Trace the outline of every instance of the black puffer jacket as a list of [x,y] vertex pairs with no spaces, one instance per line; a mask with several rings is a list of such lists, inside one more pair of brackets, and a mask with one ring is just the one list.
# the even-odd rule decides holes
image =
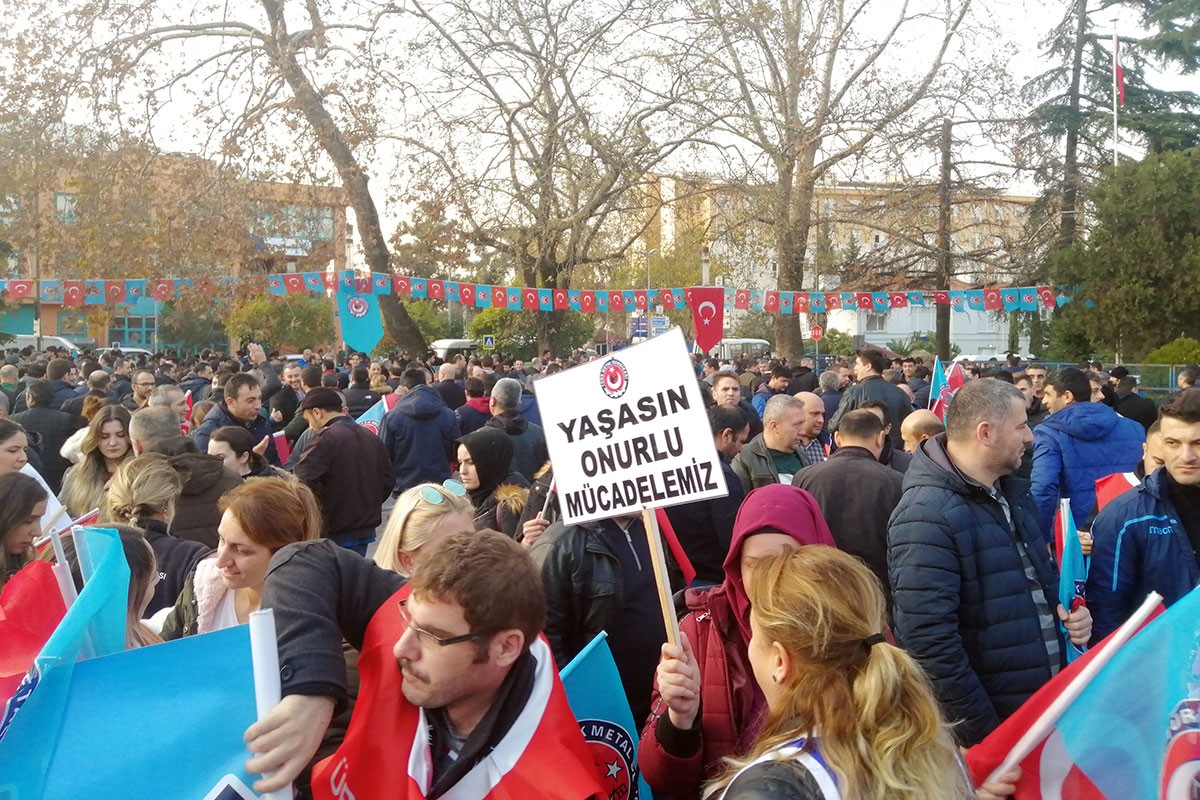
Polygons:
[[1035,603],[1023,570],[1020,547],[1027,551],[1052,610],[1057,604],[1057,578],[1040,533],[1028,482],[1011,476],[1000,479],[1000,489],[1010,508],[1016,532],[1011,532],[1002,506],[981,487],[967,481],[952,466],[944,448],[945,434],[923,442],[905,477],[902,498],[890,520],[888,534],[888,564],[894,599],[895,634],[930,677],[946,719],[957,723],[956,738],[965,746],[978,742],[1025,701],[1052,676]]
[[154,551],[159,573],[159,581],[143,616],[148,617],[162,609],[173,606],[184,587],[188,576],[192,573],[198,562],[212,551],[202,544],[172,535],[165,523],[153,519],[139,521],[148,542]]

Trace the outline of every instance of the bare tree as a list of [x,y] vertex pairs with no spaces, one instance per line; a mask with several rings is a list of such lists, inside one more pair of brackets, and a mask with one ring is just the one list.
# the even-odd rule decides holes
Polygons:
[[[199,126],[207,151],[241,163],[253,174],[275,177],[320,177],[325,166],[337,174],[354,210],[366,263],[372,271],[388,272],[389,253],[367,167],[379,119],[378,92],[396,86],[379,54],[387,51],[388,22],[400,13],[396,5],[368,0],[347,6],[322,0],[261,0],[251,3],[181,6],[156,0],[115,0],[101,4],[72,1],[49,4],[26,0],[5,0],[5,18],[19,21],[0,34],[0,47],[13,56],[3,99],[37,108],[53,119],[75,114],[101,127],[143,132],[155,139],[165,139],[175,127]],[[399,345],[415,353],[424,349],[424,339],[396,297],[381,297],[385,327]]]
[[[544,0],[534,3],[523,0],[416,0],[409,6],[424,26],[417,37],[417,57],[435,73],[413,100],[421,107],[417,132],[405,141],[425,154],[413,168],[415,197],[442,197],[466,226],[475,246],[502,255],[523,285],[555,288],[578,286],[586,273],[600,273],[624,259],[647,228],[660,204],[654,175],[701,132],[701,126],[681,126],[669,116],[683,89],[671,60],[654,51],[653,26],[660,24],[658,6],[645,0]],[[539,339],[545,346],[556,315],[539,314]]]
[[[709,116],[715,137],[732,143],[725,151],[742,158],[743,175],[768,184],[781,290],[803,289],[808,244],[813,222],[813,190],[823,176],[879,146],[900,156],[904,127],[939,75],[970,7],[971,0],[791,0],[768,4],[743,0],[691,0],[687,3],[699,41],[686,73],[695,78],[696,118]],[[797,354],[801,346],[800,329],[781,316],[776,322],[777,346],[784,355]],[[907,49],[903,62],[895,57],[899,48]]]

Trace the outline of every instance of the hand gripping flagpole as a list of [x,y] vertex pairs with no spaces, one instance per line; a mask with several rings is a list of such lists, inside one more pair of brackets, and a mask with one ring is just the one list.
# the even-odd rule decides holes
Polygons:
[[1162,601],[1162,595],[1152,591],[1133,615],[1113,633],[1110,639],[1029,728],[998,767],[989,775],[985,783],[995,782],[1002,775],[1020,764],[1052,731],[1058,720],[1086,688],[1099,672],[1128,640],[1133,637]]
[[675,610],[661,537],[655,513],[652,509],[642,509],[643,523],[648,542],[655,579],[667,637],[667,642],[677,647],[680,640],[679,625]]
[[[281,697],[280,673],[275,624],[272,609],[265,609],[250,613],[249,619],[251,648],[257,719],[261,721],[280,701]],[[263,795],[259,800],[293,800],[293,787],[289,783],[286,787]]]

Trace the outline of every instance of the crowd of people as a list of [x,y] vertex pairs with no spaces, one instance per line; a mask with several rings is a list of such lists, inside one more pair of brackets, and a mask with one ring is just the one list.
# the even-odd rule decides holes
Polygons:
[[[1012,793],[1016,773],[989,784],[967,772],[961,752],[984,738],[1063,667],[1066,646],[1094,644],[1121,624],[1152,589],[1174,604],[1200,582],[1200,404],[1195,368],[1180,371],[1180,389],[1155,403],[1126,369],[1010,362],[970,368],[942,418],[930,411],[931,365],[869,347],[817,369],[812,361],[695,359],[696,372],[728,494],[664,509],[695,579],[670,555],[667,568],[680,615],[680,640],[669,645],[647,537],[640,514],[569,525],[559,515],[536,384],[588,356],[421,358],[305,352],[287,360],[252,344],[242,357],[158,355],[135,361],[119,354],[12,353],[0,373],[0,585],[33,559],[55,557],[35,541],[89,513],[118,530],[130,570],[127,644],[134,648],[239,625],[260,607],[275,609],[284,700],[245,733],[259,792],[295,782],[303,797],[358,796],[483,797],[500,788],[522,796],[584,798],[602,791],[556,672],[605,632],[630,710],[642,728],[637,754],[643,776],[658,798],[999,798]],[[1052,532],[1064,499],[1091,561],[1085,607],[1060,606]],[[375,430],[354,421],[386,397],[389,408]],[[63,543],[77,583],[81,582],[69,533]]]

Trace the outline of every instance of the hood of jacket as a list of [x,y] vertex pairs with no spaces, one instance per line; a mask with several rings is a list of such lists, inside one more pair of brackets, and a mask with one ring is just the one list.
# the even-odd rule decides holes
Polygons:
[[521,435],[528,429],[529,423],[516,411],[505,411],[498,415],[494,415],[487,425],[494,427],[499,428],[512,437]]
[[733,528],[730,550],[723,564],[725,579],[722,585],[745,641],[749,641],[751,635],[749,622],[750,602],[745,590],[741,566],[741,550],[746,539],[755,534],[766,531],[778,532],[791,536],[800,545],[836,545],[814,497],[806,491],[789,485],[771,484],[751,491],[740,506]]
[[1073,438],[1089,441],[1103,440],[1109,437],[1121,418],[1114,410],[1102,403],[1077,402],[1047,416],[1040,426],[1060,431]]
[[395,409],[402,413],[415,419],[433,419],[443,410],[448,408],[439,393],[428,385],[420,385],[412,388],[397,401]]
[[485,396],[481,397],[467,397],[465,405],[480,413],[490,416],[490,399]]
[[186,496],[201,494],[210,490],[227,474],[223,462],[220,457],[194,453],[185,453],[169,458],[171,465],[179,472],[184,484],[182,494]]
[[455,440],[466,449],[473,461],[479,485],[477,489],[468,491],[474,505],[477,509],[509,475],[515,449],[508,435],[498,428],[486,426]]

